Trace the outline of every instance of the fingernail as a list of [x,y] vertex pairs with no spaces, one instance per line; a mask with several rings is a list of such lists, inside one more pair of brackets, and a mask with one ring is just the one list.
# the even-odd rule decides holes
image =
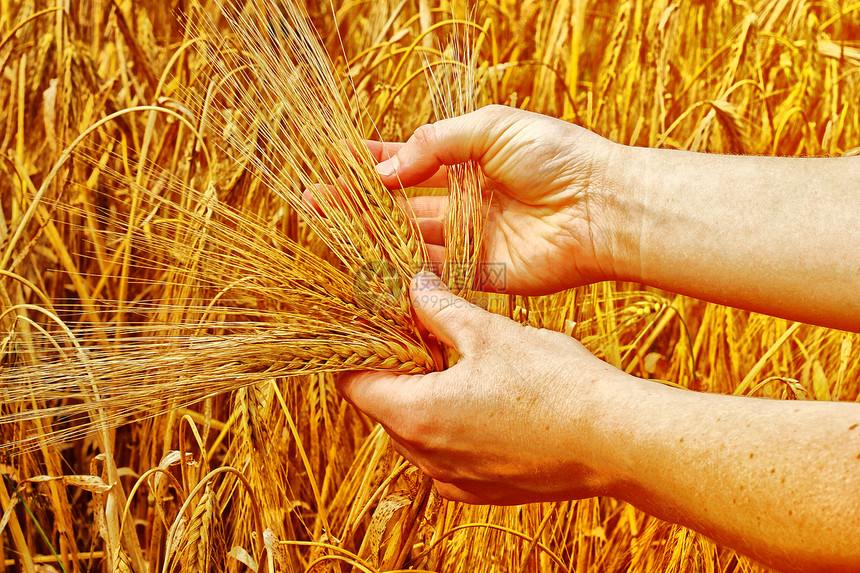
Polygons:
[[376,165],[376,169],[379,174],[384,177],[391,177],[395,175],[399,167],[399,159],[395,156],[387,160],[382,162]]

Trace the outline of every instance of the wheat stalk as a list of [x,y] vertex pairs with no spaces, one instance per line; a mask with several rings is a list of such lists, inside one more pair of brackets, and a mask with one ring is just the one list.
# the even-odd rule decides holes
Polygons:
[[[400,298],[403,293],[405,232],[395,232],[391,251],[367,238],[393,236],[373,223],[404,196],[383,194],[361,154],[356,175],[345,165],[364,136],[402,141],[419,125],[437,116],[421,80],[428,64],[440,80],[454,51],[434,48],[434,36],[452,30],[451,8],[426,2],[305,3],[331,58],[308,66],[292,57],[291,38],[263,36],[272,53],[255,55],[258,40],[243,40],[212,2],[193,5],[177,25],[161,4],[145,1],[52,4],[0,1],[0,179],[0,301],[2,372],[22,368],[38,391],[62,373],[73,376],[51,400],[2,400],[2,442],[11,444],[0,459],[5,568],[33,572],[43,563],[67,570],[162,570],[165,556],[187,531],[212,467],[225,473],[211,487],[222,510],[225,548],[212,551],[212,562],[232,571],[279,567],[283,570],[373,569],[368,557],[430,570],[473,571],[757,569],[741,556],[610,499],[514,508],[472,508],[428,497],[422,512],[397,509],[387,522],[376,513],[419,485],[416,474],[388,449],[384,433],[338,398],[330,373],[277,377],[251,372],[240,374],[234,395],[219,395],[203,364],[189,390],[180,375],[194,337],[281,336],[277,315],[309,316],[304,300],[314,300],[314,315],[298,325],[316,341],[333,335],[322,323],[351,324],[363,332],[342,342],[363,349],[377,337],[422,352]],[[486,39],[477,58],[482,98],[570,119],[624,144],[792,155],[858,153],[856,8],[765,0],[740,6],[729,3],[575,2],[494,3],[471,29]],[[701,390],[775,397],[856,400],[860,368],[858,337],[762,317],[628,285],[600,285],[542,299],[502,298],[501,311],[524,323],[575,334],[591,351],[627,371]],[[99,382],[116,407],[81,406],[97,397],[82,356],[125,361],[143,407],[118,398],[122,385],[102,367]],[[283,92],[301,89],[305,99],[326,98],[332,84],[342,103],[317,106],[329,118],[347,116],[357,131],[336,123],[297,130]],[[114,488],[98,495],[56,478],[64,474],[87,474]],[[161,369],[146,372],[132,359],[151,343],[161,344]],[[79,440],[60,442],[76,407],[78,422],[100,430]],[[376,282],[365,263],[380,252],[393,280]],[[372,521],[389,541],[358,556]],[[260,2],[230,16],[260,21]],[[288,157],[304,146],[295,133],[313,145],[294,165]],[[301,199],[309,183],[323,213]],[[25,375],[8,387],[20,398],[27,387]],[[64,145],[84,132],[83,140],[65,157]],[[163,391],[149,396],[135,386],[146,383]],[[315,279],[281,288],[301,273]],[[411,535],[385,536],[401,524]],[[371,285],[355,294],[353,277]],[[213,356],[226,361],[226,349],[209,348]],[[194,548],[184,543],[173,564]],[[333,83],[318,84],[317,69]]]
[[[54,433],[58,439],[76,438],[96,425],[96,411],[106,411],[110,423],[159,411],[168,392],[176,404],[188,404],[271,377],[360,369],[382,369],[413,373],[432,370],[432,358],[413,328],[405,289],[412,275],[421,268],[425,250],[401,205],[381,184],[372,169],[372,161],[343,98],[343,86],[335,83],[325,54],[299,5],[252,2],[235,11],[227,4],[221,9],[241,46],[231,49],[229,37],[212,37],[213,23],[204,17],[200,29],[210,33],[200,40],[211,76],[200,118],[201,128],[223,132],[223,152],[255,176],[269,192],[302,215],[302,220],[340,262],[333,265],[252,216],[223,205],[213,182],[201,182],[202,192],[141,162],[134,180],[101,166],[99,177],[128,189],[126,231],[101,232],[96,244],[127,243],[124,264],[143,271],[123,293],[147,288],[143,275],[154,271],[160,288],[179,300],[169,304],[159,300],[117,301],[118,325],[64,330],[65,337],[44,329],[43,349],[28,341],[27,355],[37,350],[38,363],[25,364],[16,348],[16,320],[12,321],[3,349],[10,365],[0,375],[9,401],[35,399],[36,407],[0,416],[0,424],[60,415],[72,426]],[[236,107],[231,115],[219,106],[211,87],[217,84]],[[97,165],[102,154],[82,147],[73,150],[77,159]],[[249,122],[240,128],[232,123],[237,109]],[[468,266],[478,254],[473,236]],[[181,308],[182,323],[166,316]],[[311,191],[318,214],[303,195]],[[122,322],[123,317],[140,316],[140,323]],[[449,256],[463,261],[454,248]],[[460,192],[451,205],[468,195]]]

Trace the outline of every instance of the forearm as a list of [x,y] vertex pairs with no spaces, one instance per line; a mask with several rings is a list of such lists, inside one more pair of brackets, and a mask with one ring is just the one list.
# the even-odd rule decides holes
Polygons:
[[630,390],[619,399],[617,388],[606,398],[598,421],[609,449],[603,449],[605,459],[619,478],[615,495],[662,519],[685,525],[766,564],[785,570],[857,570],[860,566],[860,410],[860,405],[849,403],[770,400],[695,393],[627,377]]
[[797,320],[854,331],[860,328],[860,158],[785,158],[717,155],[668,150],[621,147],[622,167],[627,182],[619,200],[631,227],[638,231],[637,252],[632,253],[629,266],[620,265],[622,279],[633,280],[718,303]]

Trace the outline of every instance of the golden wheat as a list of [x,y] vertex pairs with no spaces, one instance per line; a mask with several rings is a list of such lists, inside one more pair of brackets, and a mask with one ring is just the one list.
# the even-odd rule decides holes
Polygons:
[[[392,567],[448,571],[757,570],[753,563],[681,527],[665,524],[613,499],[599,499],[511,508],[475,508],[444,502],[389,448],[384,432],[338,398],[330,373],[368,356],[391,358],[393,368],[434,367],[421,340],[411,333],[404,281],[426,261],[400,195],[380,188],[362,144],[363,137],[399,141],[436,116],[433,92],[421,82],[430,67],[444,86],[445,67],[471,70],[469,57],[434,47],[474,30],[478,101],[506,103],[572,120],[624,144],[787,155],[856,154],[860,147],[858,6],[762,0],[741,6],[727,2],[495,2],[464,24],[464,8],[415,0],[399,3],[307,3],[309,18],[291,4],[250,3],[242,9],[195,3],[177,18],[158,3],[127,1],[53,4],[26,0],[0,3],[0,178],[0,288],[3,442],[19,456],[3,458],[1,564],[12,570],[161,570],[188,567],[298,571],[380,570]],[[857,400],[860,395],[860,341],[856,336],[741,312],[631,285],[597,285],[544,298],[503,297],[498,309],[517,320],[577,335],[596,355],[629,372],[699,390],[782,398]],[[476,201],[448,224],[447,238],[464,237],[463,252],[477,253],[470,226]],[[352,284],[372,260],[390,271],[391,281],[377,281],[369,271],[357,293]],[[66,155],[62,151],[85,131],[85,137]],[[464,198],[479,196],[467,183]]]

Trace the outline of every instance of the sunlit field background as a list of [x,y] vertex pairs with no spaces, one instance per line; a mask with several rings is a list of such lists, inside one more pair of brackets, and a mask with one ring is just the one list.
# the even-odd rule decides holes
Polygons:
[[[451,43],[472,47],[473,83],[475,104],[504,104],[563,118],[623,144],[721,153],[796,156],[856,155],[860,150],[860,4],[848,2],[760,1],[488,1],[475,6],[424,1],[307,3],[307,16],[290,3],[252,2],[261,32],[256,44],[229,23],[215,2],[102,0],[0,0],[0,381],[0,507],[0,569],[12,571],[449,571],[755,571],[755,563],[689,530],[654,519],[623,502],[601,498],[513,507],[473,507],[437,498],[427,479],[392,451],[383,430],[342,400],[333,386],[333,372],[358,366],[421,372],[426,358],[398,321],[399,306],[377,319],[351,321],[351,299],[353,274],[331,236],[357,241],[363,230],[334,219],[325,229],[294,201],[285,200],[259,158],[276,163],[300,188],[325,171],[316,160],[343,143],[326,124],[351,125],[356,137],[402,142],[419,126],[437,119],[425,70],[452,56]],[[640,285],[605,283],[543,298],[499,297],[498,310],[517,320],[571,334],[604,360],[635,375],[701,391],[796,400],[860,401],[860,336],[712,305]],[[292,38],[299,52],[320,41],[331,63],[308,57],[296,70],[257,76],[241,67],[251,50],[281,36]],[[379,247],[382,256],[401,262],[417,249],[407,231]],[[243,324],[278,327],[259,349],[236,337]],[[349,344],[364,328],[391,334],[362,354]],[[311,24],[318,34],[271,17],[271,3]],[[291,121],[298,126],[287,146],[273,127]],[[327,88],[300,89],[303,77],[331,78]],[[256,81],[262,93],[294,96],[292,100],[253,96]],[[340,114],[329,114],[334,96],[343,102]],[[266,56],[273,67],[282,55],[276,48]],[[357,186],[373,188],[359,173]]]

